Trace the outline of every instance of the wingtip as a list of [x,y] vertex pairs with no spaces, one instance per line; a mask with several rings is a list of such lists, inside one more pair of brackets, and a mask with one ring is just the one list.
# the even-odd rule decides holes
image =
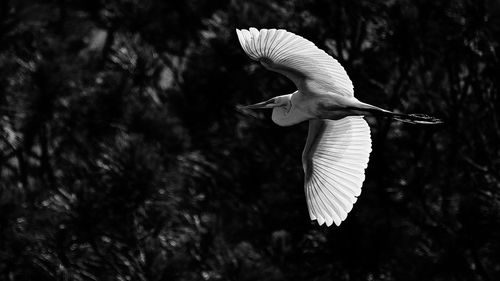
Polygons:
[[248,53],[247,47],[246,46],[246,42],[244,34],[244,30],[236,29],[236,32],[238,40],[241,46],[246,53]]
[[337,227],[340,226],[343,221],[339,221],[331,220],[333,221],[328,221],[322,218],[319,219],[317,218],[311,220],[314,221],[315,219],[319,226],[326,225],[328,227],[332,226],[334,223]]
[[248,31],[248,29],[242,28],[235,28],[236,32],[237,33],[242,34],[243,32],[244,31]]

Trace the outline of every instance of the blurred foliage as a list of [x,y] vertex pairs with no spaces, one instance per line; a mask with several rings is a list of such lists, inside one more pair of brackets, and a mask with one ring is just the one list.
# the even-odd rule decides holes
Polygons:
[[[0,280],[500,280],[500,66],[497,54],[500,50],[500,5],[499,1],[443,0],[329,1],[325,0],[249,1],[64,0],[60,1],[4,0],[0,5]],[[339,227],[318,227],[308,216],[303,191],[303,178],[300,157],[307,133],[307,124],[284,129],[273,124],[266,111],[247,116],[235,110],[235,105],[249,103],[293,91],[293,83],[249,60],[240,47],[233,29],[251,26],[284,28],[308,38],[337,58],[345,67],[353,81],[358,99],[395,111],[428,113],[445,119],[445,125],[432,127],[407,125],[384,119],[368,119],[372,126],[373,150],[362,195],[347,220]]]

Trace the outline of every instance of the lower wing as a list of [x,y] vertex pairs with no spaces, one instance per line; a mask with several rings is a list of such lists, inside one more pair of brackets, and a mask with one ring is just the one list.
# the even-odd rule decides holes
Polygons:
[[365,170],[367,166],[371,149],[370,129],[366,121],[360,116],[352,116],[337,120],[310,120],[308,137],[302,158],[305,175],[305,192],[310,216],[312,220],[317,220],[321,226],[324,222],[329,227],[333,222],[338,226],[348,215],[361,192],[362,184],[365,178]]

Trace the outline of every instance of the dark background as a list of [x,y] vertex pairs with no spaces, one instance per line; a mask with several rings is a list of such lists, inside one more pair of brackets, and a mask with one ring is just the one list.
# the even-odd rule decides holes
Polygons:
[[[49,1],[5,0],[0,2],[0,280],[500,280],[500,62],[500,1],[439,1],[433,0],[395,1],[260,0],[251,2],[237,1],[69,0]],[[353,82],[358,99],[391,110],[428,114],[444,119],[444,126],[408,125],[386,119],[368,118],[372,130],[373,148],[362,195],[341,227],[321,227],[310,221],[304,196],[301,154],[307,132],[307,124],[282,129],[271,122],[269,112],[241,113],[234,106],[256,102],[278,95],[292,93],[294,84],[248,59],[239,45],[234,28],[284,28],[308,38],[342,62]]]

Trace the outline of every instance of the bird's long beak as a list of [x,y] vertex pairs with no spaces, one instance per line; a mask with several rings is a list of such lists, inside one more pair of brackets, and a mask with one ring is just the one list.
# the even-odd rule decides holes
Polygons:
[[273,108],[279,106],[275,104],[273,99],[270,99],[270,100],[254,104],[245,106],[240,106],[241,109],[256,109]]

